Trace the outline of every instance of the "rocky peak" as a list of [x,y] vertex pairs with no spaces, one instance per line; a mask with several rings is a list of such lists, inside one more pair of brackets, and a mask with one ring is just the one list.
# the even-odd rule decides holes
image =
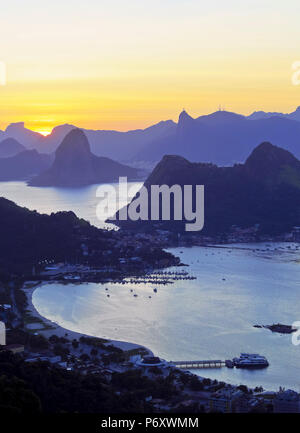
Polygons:
[[178,125],[182,124],[186,124],[188,122],[193,122],[194,120],[184,109],[180,114],[178,120]]
[[300,163],[291,153],[268,142],[263,142],[253,150],[253,151],[247,159],[245,163],[245,168],[247,172],[257,177],[263,177],[267,178],[273,175],[279,174],[280,169],[284,166],[288,166],[300,168]]
[[57,159],[65,158],[71,157],[71,159],[84,157],[92,155],[90,150],[90,146],[87,138],[83,131],[79,129],[75,128],[70,131],[65,137],[60,145],[57,149],[55,154]]

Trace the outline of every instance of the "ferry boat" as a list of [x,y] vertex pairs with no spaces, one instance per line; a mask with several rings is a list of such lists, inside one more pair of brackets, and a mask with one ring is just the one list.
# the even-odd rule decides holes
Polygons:
[[266,358],[265,357],[258,354],[254,354],[242,353],[241,354],[239,358],[234,358],[233,361],[235,367],[238,368],[248,368],[246,369],[255,368],[264,368],[269,366],[269,364]]

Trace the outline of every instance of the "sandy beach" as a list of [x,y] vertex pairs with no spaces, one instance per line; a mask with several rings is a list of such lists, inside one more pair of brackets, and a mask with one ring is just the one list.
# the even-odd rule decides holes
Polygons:
[[[30,281],[25,283],[22,289],[26,296],[27,300],[27,306],[26,311],[32,316],[40,320],[39,321],[26,324],[27,329],[31,329],[48,338],[52,335],[55,335],[59,337],[65,337],[71,340],[75,339],[79,340],[79,338],[83,336],[88,337],[93,337],[93,336],[73,331],[62,327],[56,323],[42,316],[37,310],[33,304],[32,299],[33,292],[39,287],[45,284],[49,284],[49,281],[42,281],[37,283],[32,281],[31,283]],[[112,345],[121,349],[125,351],[142,348],[147,350],[151,356],[153,355],[152,351],[145,347],[134,343],[116,340],[104,339],[107,340],[107,345]]]

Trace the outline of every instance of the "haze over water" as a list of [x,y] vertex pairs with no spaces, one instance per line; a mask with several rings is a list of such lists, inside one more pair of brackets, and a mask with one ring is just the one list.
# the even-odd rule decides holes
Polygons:
[[[185,263],[190,265],[187,269],[197,280],[178,281],[168,286],[145,284],[140,285],[100,284],[51,284],[40,287],[33,293],[33,303],[41,314],[68,329],[92,335],[139,343],[148,347],[156,354],[168,360],[230,359],[242,352],[259,353],[266,356],[271,365],[267,369],[252,371],[222,368],[199,370],[200,375],[239,384],[260,385],[267,389],[276,390],[280,385],[299,390],[300,346],[292,346],[290,335],[275,334],[268,330],[252,328],[254,324],[269,324],[280,322],[289,325],[300,319],[300,291],[299,280],[300,252],[296,245],[279,244],[270,246],[245,244],[218,248],[207,248],[199,247],[170,249]],[[79,216],[87,219],[103,228],[104,223],[96,219],[95,211],[98,200],[95,195],[96,186],[79,189],[29,188],[21,182],[0,182],[0,195],[12,200],[20,205],[46,213],[59,210],[72,210]],[[109,288],[110,298],[106,296],[105,286]],[[136,182],[137,191],[141,184]],[[152,292],[156,286],[158,293]],[[138,294],[137,298],[133,297],[134,293]]]
[[[0,195],[8,199],[13,201],[20,206],[24,206],[31,210],[36,210],[40,213],[52,214],[52,212],[67,211],[72,211],[80,218],[84,218],[92,224],[99,228],[112,228],[114,225],[105,223],[106,216],[99,220],[96,214],[96,208],[101,199],[96,196],[96,192],[99,185],[91,185],[79,188],[32,187],[29,187],[25,182],[19,181],[11,181],[9,182],[0,182]],[[141,182],[128,182],[128,189],[131,199],[144,183]],[[120,208],[126,205],[128,202],[127,196],[117,196]],[[116,192],[118,193],[118,183],[110,183],[116,187]],[[110,214],[113,215],[113,209]]]

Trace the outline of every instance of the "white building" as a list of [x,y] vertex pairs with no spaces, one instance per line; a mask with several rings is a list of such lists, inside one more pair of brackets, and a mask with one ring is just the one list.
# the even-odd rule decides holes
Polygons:
[[4,322],[0,322],[0,345],[5,346],[6,344],[6,331],[5,324]]
[[[225,387],[212,394],[209,401],[210,405],[210,411],[213,412],[229,413],[234,412],[234,405],[240,398],[244,397],[244,393],[241,391],[233,387]],[[240,412],[245,412],[243,403],[243,409],[237,410]]]

